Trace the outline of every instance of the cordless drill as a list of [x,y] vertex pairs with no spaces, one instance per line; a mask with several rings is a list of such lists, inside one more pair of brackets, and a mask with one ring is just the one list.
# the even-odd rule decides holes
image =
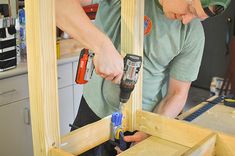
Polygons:
[[138,74],[141,67],[142,61],[142,57],[137,55],[131,54],[127,54],[124,58],[124,71],[120,86],[120,101],[121,103],[125,103],[129,100],[131,93],[134,89],[136,83],[138,79]]
[[[121,110],[122,105],[128,101],[138,79],[138,74],[141,67],[142,61],[142,57],[137,55],[129,54],[127,54],[124,58],[124,72],[121,80],[120,87],[120,110]],[[94,54],[90,52],[86,49],[83,49],[80,55],[77,71],[76,79],[76,83],[80,84],[84,84],[88,82],[92,75],[94,68],[92,61]],[[118,143],[114,143],[121,148],[120,149],[124,151],[127,147],[127,145],[125,141],[124,140],[124,132],[122,128],[122,122],[123,116],[122,112],[118,111],[113,113],[111,118],[114,140]]]
[[[129,100],[131,93],[133,90],[138,79],[138,74],[141,67],[142,61],[142,57],[137,55],[131,54],[127,54],[124,58],[124,71],[120,86],[120,101],[121,103],[125,103]],[[87,49],[83,49],[81,52],[77,69],[77,73],[75,81],[78,84],[84,84],[88,82],[92,75],[94,68],[94,64],[93,66],[92,60],[94,56],[94,53],[93,53]]]

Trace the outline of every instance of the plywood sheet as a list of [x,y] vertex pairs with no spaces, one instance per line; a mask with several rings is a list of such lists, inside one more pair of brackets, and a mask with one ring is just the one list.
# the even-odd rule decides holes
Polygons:
[[193,120],[192,123],[202,126],[206,128],[209,128],[214,130],[223,132],[228,134],[235,135],[235,108],[229,107],[222,105],[217,105],[212,108],[198,117]]

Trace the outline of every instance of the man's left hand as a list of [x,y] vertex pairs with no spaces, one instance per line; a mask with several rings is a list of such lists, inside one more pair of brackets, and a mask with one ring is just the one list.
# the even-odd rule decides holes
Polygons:
[[136,132],[135,134],[128,136],[124,136],[124,141],[128,142],[132,142],[132,145],[134,145],[144,140],[149,137],[149,135],[143,132],[138,132],[140,131]]
[[[133,146],[146,139],[151,135],[149,135],[143,132],[136,132],[135,134],[127,136],[124,136],[124,141],[128,142],[132,142],[131,146]],[[115,149],[117,152],[117,154],[119,154],[124,151],[120,150],[120,148],[116,146]]]

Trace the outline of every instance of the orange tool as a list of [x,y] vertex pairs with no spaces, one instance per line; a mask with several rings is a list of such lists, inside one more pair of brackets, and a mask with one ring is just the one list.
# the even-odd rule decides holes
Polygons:
[[94,66],[92,60],[94,56],[94,53],[91,52],[87,49],[82,49],[81,53],[80,54],[79,60],[77,68],[77,72],[75,82],[78,84],[86,84],[91,78],[94,68]]

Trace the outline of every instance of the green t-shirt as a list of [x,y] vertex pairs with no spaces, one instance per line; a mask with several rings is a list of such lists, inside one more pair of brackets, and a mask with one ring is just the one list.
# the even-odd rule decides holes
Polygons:
[[[204,35],[203,28],[199,20],[195,19],[189,25],[183,25],[179,20],[171,20],[165,17],[161,8],[157,0],[145,0],[145,21],[144,23],[145,27],[144,48],[143,71],[143,109],[151,112],[166,94],[169,77],[182,81],[194,81],[197,77],[203,52],[204,44]],[[106,81],[100,77],[94,72],[91,80],[84,87],[84,96],[91,109],[101,118],[111,114],[119,109],[119,96],[120,90],[119,85],[114,84],[110,81]],[[97,14],[95,23],[99,28],[102,31],[108,35],[113,42],[116,48],[120,51],[120,31],[121,23],[120,10],[121,12],[120,4],[120,0],[96,0],[99,4],[99,8]]]

